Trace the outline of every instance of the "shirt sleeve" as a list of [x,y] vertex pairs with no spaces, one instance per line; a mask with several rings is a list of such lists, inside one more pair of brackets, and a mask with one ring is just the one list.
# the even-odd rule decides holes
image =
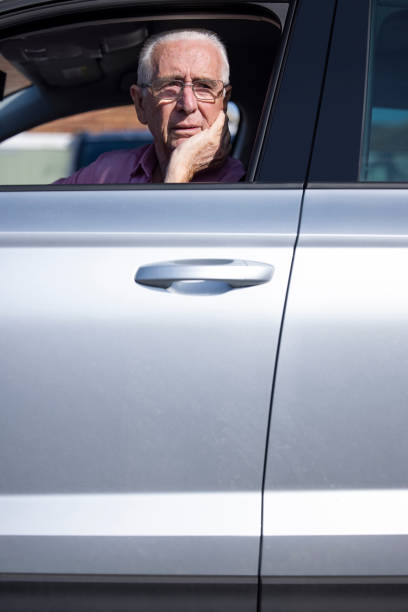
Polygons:
[[233,158],[229,158],[227,163],[225,167],[225,171],[221,178],[221,182],[233,183],[238,182],[243,179],[245,173],[245,169],[241,161],[237,159]]

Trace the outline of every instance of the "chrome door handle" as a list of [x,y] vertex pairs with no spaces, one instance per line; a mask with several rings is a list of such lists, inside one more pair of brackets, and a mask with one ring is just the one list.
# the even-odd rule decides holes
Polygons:
[[174,282],[185,281],[216,281],[225,282],[233,288],[247,287],[268,282],[271,278],[274,270],[273,266],[264,263],[242,260],[214,259],[188,259],[154,263],[139,267],[134,280],[140,284],[154,287],[169,288]]

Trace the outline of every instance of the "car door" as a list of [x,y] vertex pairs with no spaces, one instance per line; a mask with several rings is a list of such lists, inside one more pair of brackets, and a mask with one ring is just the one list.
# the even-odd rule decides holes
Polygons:
[[408,264],[407,153],[405,134],[408,111],[406,80],[408,6],[407,2],[351,2],[341,0],[337,7],[326,80],[308,184],[305,197],[282,335],[273,404],[266,475],[262,557],[262,610],[393,610],[406,610],[408,565],[407,544],[407,376],[408,321],[407,268]]
[[[291,7],[286,33],[290,44],[284,46],[266,104],[247,184],[213,185],[60,188],[8,187],[0,194],[2,298],[0,304],[2,348],[0,434],[1,493],[0,500],[0,571],[9,608],[22,606],[27,592],[39,606],[51,594],[58,609],[68,609],[84,600],[99,610],[105,605],[121,609],[138,600],[140,609],[217,609],[227,601],[232,610],[256,610],[265,448],[273,377],[307,167],[321,88],[334,2],[321,1],[314,16],[307,1]],[[101,603],[100,592],[115,598]],[[94,585],[86,591],[83,582]]]

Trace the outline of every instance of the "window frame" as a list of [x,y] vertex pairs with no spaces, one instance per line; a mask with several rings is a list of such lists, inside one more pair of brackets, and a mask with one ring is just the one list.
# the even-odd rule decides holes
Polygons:
[[[239,183],[238,188],[253,186],[268,186],[278,188],[302,188],[305,184],[323,79],[324,68],[328,51],[330,29],[334,14],[335,0],[289,0],[289,10],[287,15],[281,48],[272,74],[248,167],[246,183]],[[61,189],[73,189],[73,186],[50,187],[46,185],[35,185],[13,186],[1,186],[0,190]],[[300,106],[296,104],[299,79],[307,83],[302,93]],[[214,188],[210,185],[200,184],[199,186],[185,185],[178,185],[177,188]],[[105,189],[110,186],[77,186],[77,188]],[[113,186],[122,189],[140,188],[139,185]],[[169,185],[154,185],[149,188],[169,188]],[[310,38],[310,32],[313,25],[314,35]],[[293,134],[294,145],[288,135]],[[205,13],[212,9],[206,6]],[[222,8],[218,4],[216,13]],[[239,8],[240,1],[234,7]],[[292,111],[296,105],[296,114]],[[58,8],[53,6],[54,11]]]
[[[367,94],[367,74],[370,42],[371,0],[338,0],[325,82],[308,180],[309,187],[323,186],[335,188],[340,185],[363,186],[369,184],[360,182],[359,176]],[[347,116],[347,121],[338,121],[341,113]]]
[[[277,92],[275,97],[269,97],[269,123],[266,130],[263,146],[255,179],[262,182],[283,184],[290,183],[304,187],[311,153],[330,39],[330,34],[334,17],[335,1],[329,0],[304,0],[298,3],[287,55],[280,75],[275,85]],[[291,143],[291,134],[296,144]],[[301,95],[296,94],[301,87]],[[296,104],[300,97],[301,104]]]

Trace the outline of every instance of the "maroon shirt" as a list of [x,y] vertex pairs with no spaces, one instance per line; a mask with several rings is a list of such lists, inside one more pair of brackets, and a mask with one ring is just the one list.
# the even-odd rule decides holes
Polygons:
[[[153,143],[136,149],[111,151],[104,153],[88,166],[80,169],[70,176],[66,178],[59,179],[55,184],[122,184],[151,183],[153,173],[158,163]],[[209,168],[196,174],[190,182],[225,182],[229,183],[237,182],[244,176],[245,172],[243,165],[239,160],[229,157],[223,165],[213,169]]]

